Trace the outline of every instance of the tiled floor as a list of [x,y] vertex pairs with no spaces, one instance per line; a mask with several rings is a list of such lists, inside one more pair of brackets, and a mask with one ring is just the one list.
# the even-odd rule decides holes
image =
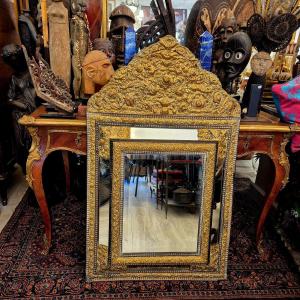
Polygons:
[[26,192],[28,188],[28,186],[20,167],[17,167],[14,173],[13,174],[9,184],[8,193],[8,202],[7,206],[3,206],[1,202],[0,206],[0,232],[1,232],[11,217],[17,206],[22,199]]
[[[19,166],[15,171],[11,180],[11,184],[8,190],[8,202],[7,206],[3,206],[0,203],[0,233],[5,226],[15,210],[17,206],[22,199],[25,194],[28,187],[24,176]],[[254,160],[238,160],[236,168],[236,177],[246,177],[251,179],[251,181],[255,182],[256,172],[259,163]]]

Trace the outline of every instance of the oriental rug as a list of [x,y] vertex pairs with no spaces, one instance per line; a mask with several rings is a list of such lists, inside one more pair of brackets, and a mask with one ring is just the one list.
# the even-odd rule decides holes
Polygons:
[[87,283],[85,277],[85,202],[70,197],[63,201],[52,206],[51,210],[53,223],[53,246],[51,252],[48,256],[41,255],[43,232],[43,226],[39,210],[31,196],[22,200],[10,221],[0,235],[0,299],[121,299],[239,299],[300,298],[300,276],[276,234],[271,229],[267,234],[265,246],[270,258],[266,261],[262,260],[255,246],[255,226],[258,216],[259,206],[255,200],[255,192],[249,189],[249,185],[242,182],[246,187],[238,190],[235,194],[228,271],[228,279],[214,282],[198,281],[138,281]]

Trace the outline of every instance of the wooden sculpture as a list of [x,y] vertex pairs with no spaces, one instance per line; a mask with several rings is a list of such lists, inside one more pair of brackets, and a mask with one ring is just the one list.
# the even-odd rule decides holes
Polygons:
[[12,115],[14,138],[16,149],[17,161],[20,165],[25,173],[26,162],[31,144],[31,138],[27,129],[18,123],[18,121],[23,115],[30,114],[36,109],[36,94],[21,46],[14,44],[9,44],[2,47],[1,56],[6,64],[13,68],[14,74],[12,75],[7,96],[8,96],[8,102]]
[[37,61],[34,57],[30,58],[28,56],[25,47],[23,47],[23,50],[27,64],[31,77],[37,96],[51,105],[55,108],[59,110],[70,114],[75,111],[76,107],[72,100],[72,97],[66,84],[65,81],[55,75],[52,71],[49,66],[41,57]]
[[114,73],[114,68],[113,70],[112,64],[110,60],[104,52],[97,50],[93,50],[87,54],[83,61],[82,67],[83,87],[84,94],[89,97],[89,96],[94,94],[100,90],[102,86],[104,86],[110,79]]
[[73,14],[70,24],[71,35],[72,55],[72,66],[74,78],[73,81],[73,88],[75,99],[79,99],[83,95],[81,92],[82,88],[81,83],[82,85],[81,70],[83,61],[85,56],[92,48],[90,41],[89,30],[86,14],[85,15],[86,7],[86,0],[72,0],[71,2],[72,16]]
[[53,0],[53,2],[50,6],[48,10],[49,28],[49,42],[50,62],[51,68],[55,75],[60,76],[66,83],[68,87],[70,87],[71,73],[71,58],[69,26],[68,11],[63,4],[62,0]]
[[[297,18],[299,15],[296,10],[298,6],[298,1],[282,1],[274,0],[271,6],[270,0],[265,4],[260,1],[256,2],[255,9],[255,13],[248,21],[247,28],[248,26],[248,32],[254,46],[257,50],[269,53],[273,52],[277,52],[286,48],[289,44],[292,38],[293,34],[297,29],[299,27]],[[264,88],[266,81],[266,75],[259,76],[253,72],[252,73],[249,78],[247,86],[243,97],[242,104],[243,107],[248,107],[250,97],[251,85],[254,84],[262,84]],[[288,79],[285,76],[281,79]],[[286,72],[284,72],[287,76]]]
[[112,42],[108,39],[100,38],[98,38],[93,41],[93,50],[98,50],[103,52],[107,55],[111,62],[113,66],[115,65],[116,61],[116,57],[114,48]]
[[130,8],[125,5],[121,4],[114,9],[111,14],[110,17],[111,22],[110,27],[109,37],[112,42],[113,46],[115,50],[116,60],[116,66],[120,66],[124,65],[125,61],[125,33],[126,29],[130,27],[133,28],[135,22],[135,18],[133,13]]
[[191,10],[190,14],[188,18],[187,23],[185,34],[185,44],[195,55],[198,50],[199,46],[199,38],[201,34],[205,31],[210,32],[213,36],[218,35],[218,31],[224,24],[224,19],[229,19],[233,16],[236,20],[236,24],[240,25],[247,22],[249,18],[254,12],[254,5],[252,0],[238,0],[234,1],[224,0],[197,0]]
[[171,35],[175,37],[175,17],[173,8],[171,0],[166,0],[164,5],[164,0],[159,0],[156,2],[152,0],[150,6],[155,16],[155,20],[148,22],[137,31],[137,48],[142,49],[158,41],[162,37],[166,35]]

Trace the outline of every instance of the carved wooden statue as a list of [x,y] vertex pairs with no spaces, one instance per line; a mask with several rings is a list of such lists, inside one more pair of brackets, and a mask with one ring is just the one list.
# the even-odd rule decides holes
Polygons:
[[83,61],[85,56],[92,48],[90,42],[88,21],[85,13],[86,9],[86,0],[72,0],[71,3],[72,17],[70,25],[71,33],[72,55],[72,66],[74,78],[73,81],[73,88],[75,99],[79,99],[83,96],[82,92],[82,85],[81,70]]
[[114,70],[111,62],[107,55],[103,52],[98,50],[94,50],[89,52],[84,59],[82,67],[82,73],[84,90],[84,94],[89,97],[89,96],[94,94],[100,90],[102,86],[104,86],[110,79],[114,73]]
[[35,55],[36,46],[37,42],[37,33],[34,25],[31,19],[28,11],[24,9],[20,15],[18,19],[18,24],[21,41],[24,46],[25,46],[29,56],[31,56]]
[[124,57],[125,49],[125,32],[127,28],[131,27],[133,28],[135,22],[135,18],[133,13],[130,8],[125,5],[121,4],[114,9],[111,14],[110,17],[111,22],[110,27],[109,37],[112,42],[113,46],[115,50],[116,58],[116,66],[120,66],[124,65],[125,61],[125,55]]
[[29,149],[31,145],[31,138],[26,128],[18,123],[18,121],[23,115],[32,113],[36,109],[36,105],[35,101],[36,95],[21,47],[15,44],[10,44],[3,47],[1,55],[5,63],[12,67],[15,71],[11,78],[8,94],[9,105],[11,106],[12,110],[14,132],[17,152],[17,160],[25,174],[25,167]]
[[236,19],[233,15],[229,15],[229,16],[223,19],[220,26],[217,29],[214,35],[214,48],[213,63],[213,67],[212,72],[216,74],[220,79],[221,80],[224,75],[222,64],[224,52],[224,48],[229,39],[237,30],[237,24]]
[[63,4],[62,0],[53,0],[53,2],[50,6],[48,10],[49,28],[49,42],[50,62],[51,68],[56,76],[60,76],[66,83],[70,88],[71,72],[71,58],[69,26],[68,15],[68,11]]

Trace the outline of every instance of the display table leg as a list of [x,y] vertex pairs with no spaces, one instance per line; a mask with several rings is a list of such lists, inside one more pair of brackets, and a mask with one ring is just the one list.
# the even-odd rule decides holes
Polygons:
[[276,142],[274,148],[274,155],[270,156],[274,164],[275,170],[275,174],[274,181],[269,194],[268,195],[261,213],[260,216],[257,227],[256,236],[257,246],[260,253],[263,254],[262,239],[262,233],[263,229],[266,219],[269,214],[270,210],[275,202],[280,191],[285,186],[288,181],[290,167],[287,155],[286,156],[285,148],[288,141],[288,136],[278,136],[277,144]]
[[45,228],[44,245],[43,254],[48,254],[51,244],[51,222],[49,210],[47,201],[44,190],[42,176],[43,166],[47,155],[45,152],[45,143],[42,143],[38,128],[32,127],[28,128],[32,138],[32,143],[26,165],[26,179],[29,185],[33,190],[37,201],[39,205],[41,214]]
[[45,156],[38,161],[33,162],[31,169],[32,171],[32,178],[33,190],[36,197],[36,199],[39,205],[41,214],[45,228],[44,244],[44,248],[42,252],[44,255],[48,254],[50,249],[52,236],[51,230],[51,220],[47,201],[44,190],[42,176],[43,165],[45,160]]
[[277,161],[274,161],[275,167],[275,176],[273,185],[269,194],[266,200],[258,222],[256,236],[256,237],[258,244],[262,237],[262,232],[267,216],[268,216],[273,204],[276,200],[279,193],[283,186],[284,179],[286,176],[286,172],[285,168],[280,165]]

